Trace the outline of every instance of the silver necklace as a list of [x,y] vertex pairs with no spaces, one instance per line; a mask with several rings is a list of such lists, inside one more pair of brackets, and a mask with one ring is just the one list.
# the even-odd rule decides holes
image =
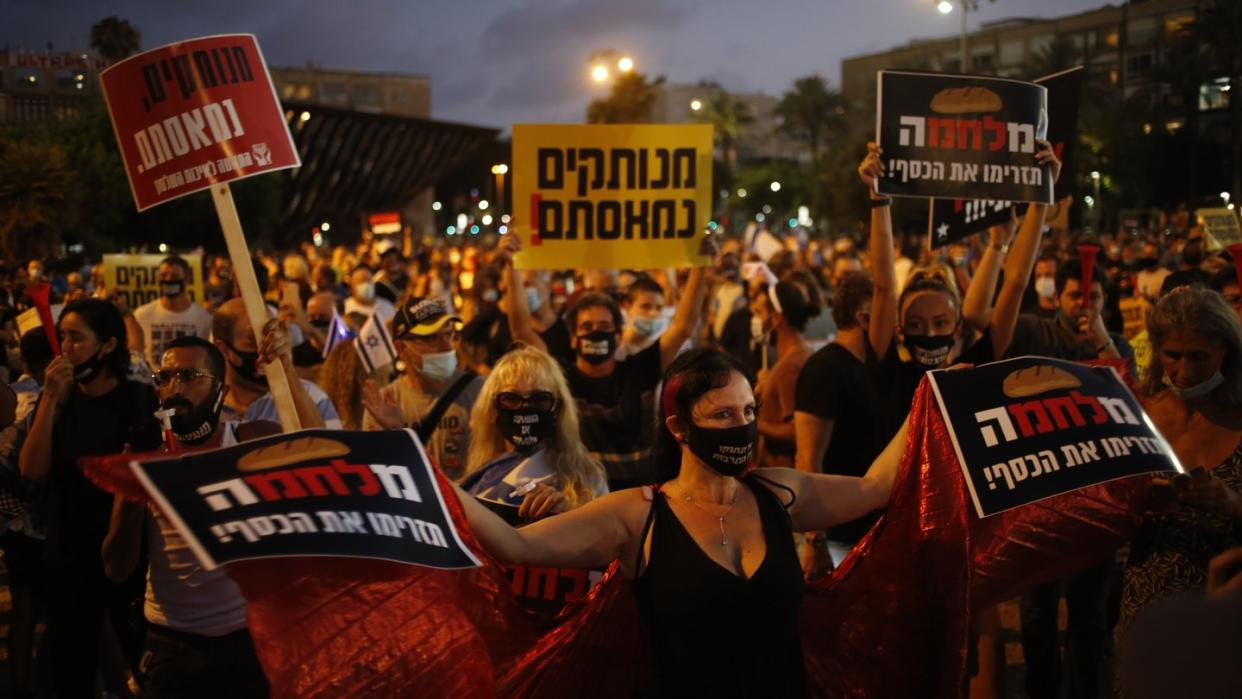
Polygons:
[[696,501],[687,493],[683,486],[682,491],[683,499],[692,505],[707,513],[717,517],[721,536],[721,540],[720,544],[722,548],[728,546],[728,542],[725,525],[725,519],[730,514],[736,503],[737,497],[737,491],[735,490],[732,500],[725,511],[718,516],[702,504]]

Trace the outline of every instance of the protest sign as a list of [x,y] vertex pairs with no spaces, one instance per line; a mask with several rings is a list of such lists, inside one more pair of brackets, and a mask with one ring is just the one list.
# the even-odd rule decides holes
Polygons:
[[1119,305],[1123,320],[1124,327],[1123,334],[1127,340],[1132,339],[1146,328],[1146,318],[1151,305],[1147,299],[1141,296],[1127,297],[1119,299]]
[[114,64],[100,74],[102,88],[138,211],[212,186],[264,172],[300,166],[300,161],[289,132],[266,65],[253,35],[223,35],[188,40],[152,49]]
[[[1047,137],[1065,169],[1074,157],[1083,68],[1078,67],[1035,80],[1048,89],[1048,128]],[[1009,210],[1014,202],[1003,200],[936,199],[933,213],[931,247],[946,245],[992,226],[1002,224],[1009,220]],[[1067,215],[1071,193],[1072,177],[1060,177],[1054,186],[1054,195],[1057,201],[1057,211],[1049,212],[1048,225],[1063,230],[1068,227]]]
[[1207,208],[1195,210],[1196,216],[1207,233],[1222,246],[1226,248],[1232,245],[1242,243],[1242,229],[1239,225],[1238,217],[1233,210],[1226,208]]
[[[103,259],[105,278],[105,287],[112,293],[118,294],[130,309],[134,309],[148,302],[159,298],[159,289],[157,277],[158,268],[162,260],[166,259],[167,255],[135,254],[104,254]],[[180,255],[189,264],[190,272],[187,282],[187,289],[191,302],[200,303],[204,297],[201,270],[201,259],[199,255]]]
[[1044,357],[1021,357],[963,370],[941,370],[928,373],[978,515],[984,517],[1080,488],[1142,473],[1183,471],[1174,453],[1112,367],[1092,367]]
[[975,198],[1052,203],[1052,185],[1047,167],[1035,163],[1036,140],[1047,136],[1047,89],[1040,85],[1011,79],[899,71],[878,72],[877,142],[882,149],[886,174],[877,181],[878,192],[898,196],[949,198]]
[[463,568],[481,565],[454,527],[426,456],[412,430],[365,432],[307,430],[253,441],[226,448],[132,462],[131,467],[163,514],[173,523],[205,569],[238,560],[291,556],[340,556],[378,559],[438,568]]
[[713,140],[711,125],[514,125],[513,130],[514,230],[525,243],[514,264],[520,268],[629,268],[634,269],[709,264],[712,258],[699,253],[711,211]]
[[[257,341],[268,317],[228,182],[260,173],[301,166],[270,76],[254,36],[240,34],[203,37],[170,44],[132,56],[109,67],[101,76],[102,90],[138,211],[194,192],[210,189],[243,301]],[[292,431],[300,427],[287,378],[279,362],[270,362],[264,369],[283,430]]]

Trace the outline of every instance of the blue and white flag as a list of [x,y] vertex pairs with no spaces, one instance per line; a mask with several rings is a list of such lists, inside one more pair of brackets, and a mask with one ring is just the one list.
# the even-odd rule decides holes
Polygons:
[[349,340],[353,338],[354,334],[339,316],[334,309],[332,320],[326,335],[322,356],[326,359],[329,354],[332,350],[339,342]]
[[392,340],[384,322],[379,318],[379,314],[372,314],[360,329],[358,336],[354,341],[355,348],[368,374],[379,368],[391,364],[397,359],[397,353]]

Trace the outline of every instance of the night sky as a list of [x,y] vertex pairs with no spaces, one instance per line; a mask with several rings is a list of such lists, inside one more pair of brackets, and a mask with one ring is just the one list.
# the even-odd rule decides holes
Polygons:
[[[581,122],[588,101],[606,90],[589,82],[587,60],[592,51],[609,48],[632,55],[640,71],[678,82],[717,81],[729,90],[781,93],[798,77],[817,72],[839,87],[839,61],[846,56],[881,51],[914,38],[957,36],[958,14],[940,15],[935,0],[203,0],[194,3],[181,0],[8,0],[0,4],[0,47],[44,50],[50,41],[57,51],[87,48],[91,23],[112,13],[130,21],[142,31],[144,49],[205,34],[255,33],[270,65],[299,66],[311,61],[326,68],[422,73],[433,77],[433,118],[499,127],[522,122]],[[1012,17],[1053,17],[1093,9],[1105,3],[1088,0],[981,0],[979,12],[970,14],[971,29],[983,22]]]

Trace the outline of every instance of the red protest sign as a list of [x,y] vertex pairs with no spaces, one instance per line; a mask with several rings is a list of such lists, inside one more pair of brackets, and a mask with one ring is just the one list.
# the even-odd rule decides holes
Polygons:
[[269,73],[253,34],[209,36],[175,43],[140,53],[110,67],[100,75],[103,91],[138,211],[217,185],[264,172],[301,166]]

